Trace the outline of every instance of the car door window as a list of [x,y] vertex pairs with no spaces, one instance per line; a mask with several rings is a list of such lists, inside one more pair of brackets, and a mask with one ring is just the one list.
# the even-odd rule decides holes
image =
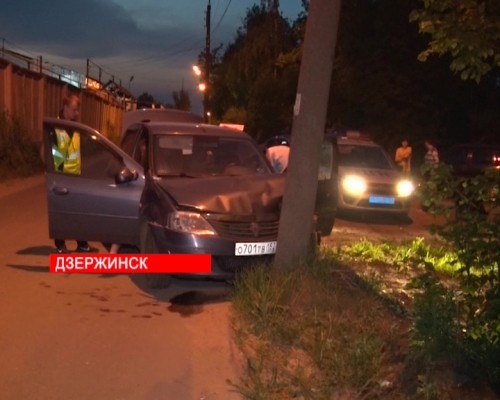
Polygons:
[[137,135],[136,137],[136,132],[133,132],[127,131],[123,139],[121,144],[121,148],[129,155],[132,155],[135,146]]
[[[122,159],[116,155],[113,151],[95,137],[87,132],[72,132],[70,136],[71,140],[72,150],[71,154],[62,153],[58,152],[56,144],[58,143],[58,132],[67,131],[59,127],[54,127],[51,131],[52,141],[54,145],[52,152],[54,166],[55,171],[65,174],[77,175],[84,178],[91,179],[114,181],[116,175],[123,167]],[[70,159],[70,168],[64,167],[65,161],[59,162],[58,157],[66,157]]]
[[140,135],[135,151],[133,155],[134,159],[143,167],[144,171],[148,171],[148,136],[147,131],[143,130]]
[[139,134],[140,134],[141,126],[137,124],[134,124],[126,130],[122,139],[120,146],[128,155],[133,156]]
[[123,168],[123,164],[122,160],[103,144],[96,139],[85,134],[82,138],[82,176],[89,179],[114,180],[119,171]]

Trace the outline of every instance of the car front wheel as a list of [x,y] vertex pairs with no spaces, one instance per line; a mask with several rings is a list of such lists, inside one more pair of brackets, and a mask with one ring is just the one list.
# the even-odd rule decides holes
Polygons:
[[[146,254],[155,254],[159,253],[159,251],[150,228],[146,222],[144,222],[141,227],[141,253]],[[152,289],[159,289],[166,288],[170,285],[172,278],[169,274],[154,274],[148,273],[144,275],[147,286]]]
[[325,217],[319,217],[318,220],[317,225],[317,229],[320,234],[322,237],[329,236],[331,233],[334,225],[335,219],[335,217],[327,216],[323,216]]

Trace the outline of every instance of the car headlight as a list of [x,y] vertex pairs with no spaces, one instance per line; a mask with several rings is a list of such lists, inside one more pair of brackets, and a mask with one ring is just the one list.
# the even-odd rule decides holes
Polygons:
[[396,188],[398,196],[402,197],[406,197],[410,196],[413,192],[414,190],[414,186],[412,182],[408,180],[403,180],[399,181]]
[[349,175],[344,178],[342,182],[342,186],[345,192],[351,195],[356,196],[362,195],[367,189],[367,185],[365,179],[361,177],[354,175]]
[[206,235],[211,236],[217,234],[211,225],[198,213],[182,211],[178,211],[170,214],[167,223],[166,228],[179,232],[200,235]]

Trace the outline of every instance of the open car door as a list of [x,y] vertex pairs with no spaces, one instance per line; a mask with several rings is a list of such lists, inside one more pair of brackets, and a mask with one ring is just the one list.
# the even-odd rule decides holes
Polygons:
[[[44,155],[49,224],[49,237],[54,238],[93,241],[135,245],[139,245],[139,205],[144,185],[144,176],[142,167],[108,139],[88,126],[70,121],[45,117],[43,127]],[[64,160],[70,160],[66,166]]]
[[337,140],[334,135],[325,135],[322,145],[320,160],[315,213],[316,211],[317,221],[316,228],[322,236],[329,236],[332,230],[337,212],[338,186],[338,153]]

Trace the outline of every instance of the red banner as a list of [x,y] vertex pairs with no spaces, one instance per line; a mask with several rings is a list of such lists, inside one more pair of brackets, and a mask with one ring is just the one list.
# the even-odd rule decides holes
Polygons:
[[155,273],[182,274],[211,273],[211,254],[91,254],[87,255],[77,254],[52,254],[50,257],[50,273],[82,273],[93,274],[91,273],[103,274],[107,273],[114,274],[121,273],[125,274],[134,273]]

